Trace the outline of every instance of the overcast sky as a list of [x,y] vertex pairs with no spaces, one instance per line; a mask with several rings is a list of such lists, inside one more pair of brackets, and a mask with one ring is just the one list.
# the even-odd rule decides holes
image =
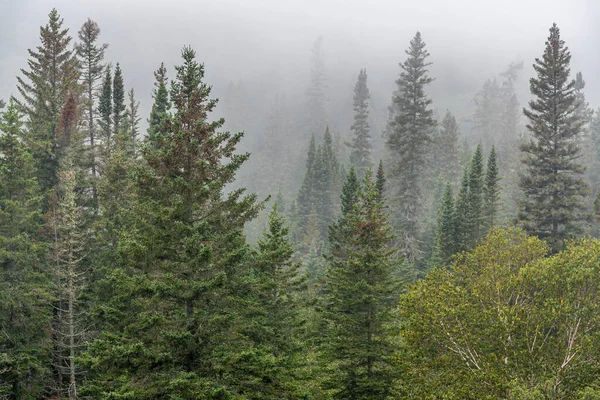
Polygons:
[[[586,94],[593,106],[600,106],[600,42],[600,30],[594,27],[600,16],[600,7],[595,0],[414,0],[170,0],[166,1],[140,0],[0,0],[0,97],[5,99],[15,91],[15,77],[26,63],[27,49],[38,45],[39,26],[46,23],[49,10],[56,7],[74,36],[87,17],[97,21],[102,30],[101,40],[110,44],[107,60],[121,63],[128,86],[135,87],[146,111],[153,80],[152,72],[163,60],[169,67],[178,62],[181,47],[188,43],[197,50],[199,60],[205,63],[208,80],[219,94],[229,81],[247,81],[270,78],[285,88],[305,86],[310,48],[317,36],[323,35],[329,73],[352,81],[360,68],[367,67],[371,85],[391,88],[408,43],[417,30],[421,31],[431,54],[432,75],[436,77],[437,93],[459,80],[465,91],[451,89],[454,96],[473,96],[473,88],[480,87],[483,80],[500,72],[512,61],[525,61],[525,75],[530,76],[533,57],[540,56],[551,24],[556,21],[573,55],[572,63],[573,71],[581,70],[588,84]],[[439,101],[444,108],[453,101],[440,95]]]

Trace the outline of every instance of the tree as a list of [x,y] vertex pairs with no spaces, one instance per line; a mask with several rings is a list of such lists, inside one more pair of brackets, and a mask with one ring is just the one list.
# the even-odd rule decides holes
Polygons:
[[40,240],[42,197],[37,183],[35,161],[22,140],[24,135],[22,116],[16,103],[12,99],[0,119],[0,215],[0,332],[0,399],[42,398],[46,386],[50,355],[48,328],[51,320],[50,295],[48,288],[48,278],[42,261],[48,247]]
[[354,110],[355,114],[353,123],[351,129],[354,133],[354,137],[351,146],[352,150],[350,156],[350,163],[355,166],[358,177],[363,178],[367,169],[372,168],[373,164],[371,155],[372,147],[370,130],[369,125],[369,102],[370,96],[367,84],[367,76],[366,69],[362,69],[359,74],[357,82],[354,91]]
[[500,185],[499,183],[501,179],[499,175],[495,146],[493,146],[488,157],[485,176],[484,197],[484,227],[486,233],[498,224],[497,218],[500,205]]
[[[235,149],[243,135],[217,131],[225,120],[208,121],[209,116],[218,102],[209,98],[211,88],[204,81],[204,67],[195,60],[195,53],[189,46],[182,50],[183,64],[176,67],[177,75],[170,87],[175,112],[153,144],[144,148],[143,155],[146,165],[137,171],[134,221],[119,237],[119,249],[125,263],[133,268],[131,280],[137,280],[137,285],[122,288],[138,317],[123,322],[115,334],[109,333],[94,343],[90,354],[95,360],[96,387],[101,388],[95,396],[106,397],[128,394],[137,398],[173,396],[184,398],[243,395],[251,374],[236,368],[246,354],[247,338],[234,327],[242,325],[243,305],[250,295],[252,289],[247,285],[252,252],[245,242],[243,231],[244,224],[254,217],[262,205],[256,203],[256,195],[245,195],[242,188],[223,195],[224,187],[233,181],[236,172],[247,159],[249,154],[236,154]],[[121,352],[124,345],[129,352]],[[145,384],[137,384],[142,377]]]
[[441,176],[443,180],[455,184],[458,179],[460,171],[459,127],[455,117],[448,110],[441,123],[441,127],[440,132],[435,141],[434,163],[438,166],[436,175]]
[[569,79],[571,54],[560,36],[560,30],[555,23],[551,28],[542,59],[536,59],[534,67],[538,77],[530,79],[530,89],[534,99],[529,102],[529,109],[524,109],[524,114],[529,120],[527,127],[532,136],[529,142],[521,146],[526,171],[521,177],[520,184],[524,197],[518,217],[522,226],[529,232],[548,240],[554,250],[560,249],[564,239],[580,231],[579,223],[585,218],[583,201],[589,190],[582,177],[585,169],[578,161],[580,154],[579,137],[585,121],[578,113],[576,82]]
[[329,245],[336,249],[328,257],[324,314],[326,339],[322,343],[322,358],[327,376],[326,384],[335,399],[384,399],[389,396],[393,377],[390,359],[394,347],[388,325],[393,319],[392,312],[396,303],[395,298],[398,288],[394,275],[397,266],[392,256],[393,251],[390,246],[392,239],[391,230],[384,207],[371,174],[367,173],[362,190],[352,211],[342,217],[346,222],[347,236]]
[[401,333],[405,346],[400,353],[404,374],[397,397],[406,398],[487,398],[542,399],[593,398],[582,396],[596,387],[597,372],[600,365],[600,353],[594,344],[600,332],[597,298],[598,262],[600,243],[593,240],[583,240],[570,243],[567,250],[551,257],[546,256],[548,249],[545,243],[516,229],[502,230],[495,229],[478,248],[459,257],[451,268],[434,270],[426,279],[415,284],[402,299],[400,307]]
[[325,129],[327,122],[326,102],[327,100],[325,92],[326,86],[326,80],[325,59],[323,51],[323,38],[319,36],[314,43],[311,50],[311,66],[309,87],[306,92],[307,100],[307,120],[311,135],[312,134],[320,135]]
[[136,145],[139,140],[139,123],[141,119],[139,115],[139,109],[140,103],[136,100],[135,93],[133,87],[128,93],[128,106],[125,114],[127,121],[127,133],[128,133],[130,142],[134,145],[134,153],[138,152],[137,151],[137,145]]
[[454,207],[454,202],[451,183],[447,183],[443,193],[441,205],[438,212],[436,243],[435,251],[441,262],[446,265],[450,262],[451,258],[456,252],[456,229],[455,225],[456,219]]
[[[97,117],[95,103],[95,98],[99,89],[98,83],[102,78],[104,67],[103,61],[108,44],[98,45],[98,38],[100,34],[100,29],[97,23],[89,19],[82,26],[78,33],[80,42],[75,47],[82,70],[82,77],[85,88],[84,97],[86,109],[87,135],[89,139],[90,153],[90,164],[92,177],[96,179],[97,169],[95,154],[95,141],[96,137],[95,124]],[[93,182],[92,190],[94,201],[97,196],[95,182]]]
[[468,211],[469,233],[470,234],[468,247],[472,249],[484,235],[483,222],[484,224],[484,169],[483,152],[479,144],[472,158],[469,173]]
[[154,102],[149,120],[148,134],[146,138],[147,142],[152,144],[157,140],[157,136],[162,132],[169,117],[169,112],[171,105],[169,100],[169,96],[167,88],[167,83],[168,79],[166,73],[166,69],[163,62],[160,67],[154,74],[156,80],[154,84],[155,88],[153,94]]
[[100,94],[98,108],[98,113],[100,118],[99,123],[101,134],[102,145],[101,150],[102,161],[105,161],[108,156],[107,151],[107,147],[110,143],[112,134],[112,119],[113,109],[112,90],[113,82],[110,64],[105,69],[104,77]]
[[455,252],[461,252],[469,249],[470,243],[472,221],[470,218],[469,187],[470,175],[468,166],[465,166],[456,200],[454,225],[455,233]]
[[433,111],[429,107],[432,101],[425,95],[425,86],[434,80],[429,77],[427,67],[431,64],[426,61],[429,55],[421,36],[420,32],[417,32],[406,52],[408,58],[400,66],[402,70],[397,81],[397,90],[393,95],[390,110],[389,130],[387,142],[387,146],[391,153],[393,163],[389,171],[389,177],[397,191],[392,198],[396,211],[394,218],[395,227],[401,232],[400,241],[404,255],[411,260],[418,258],[420,254],[419,246],[420,222],[422,197],[420,181],[422,174],[426,152],[431,140],[432,131],[436,124],[433,115]]
[[382,160],[380,160],[376,174],[376,185],[380,198],[380,200],[383,200],[385,195],[386,187],[386,179]]
[[[113,85],[112,94],[113,98],[112,113],[112,123],[113,135],[119,134],[122,127],[122,123],[124,123],[126,118],[125,115],[126,111],[125,98],[125,92],[122,71],[119,64],[117,63],[113,79]],[[110,152],[110,143],[108,146]]]
[[34,50],[28,50],[29,54],[28,64],[29,70],[21,69],[23,77],[18,77],[18,90],[22,99],[14,99],[27,118],[26,126],[28,134],[26,138],[29,146],[37,163],[37,171],[40,188],[46,194],[57,182],[57,173],[59,166],[59,158],[58,153],[62,151],[56,141],[57,137],[56,129],[61,111],[69,93],[80,93],[80,88],[77,82],[79,78],[79,65],[75,52],[69,49],[71,38],[68,34],[68,29],[62,27],[63,22],[55,8],[49,13],[49,20],[47,24],[40,28],[40,37],[41,45]]

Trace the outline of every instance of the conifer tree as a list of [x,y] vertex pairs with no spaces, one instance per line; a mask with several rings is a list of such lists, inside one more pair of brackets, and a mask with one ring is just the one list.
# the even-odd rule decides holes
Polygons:
[[456,200],[455,211],[454,230],[455,228],[455,252],[459,252],[468,250],[470,245],[470,240],[472,232],[472,220],[470,219],[469,186],[470,176],[468,166],[465,166]]
[[137,153],[137,144],[139,140],[139,123],[141,119],[139,115],[139,108],[140,104],[137,100],[135,96],[135,92],[133,88],[131,88],[128,93],[128,105],[125,113],[127,121],[127,133],[129,137],[128,140],[133,146],[134,157]]
[[[125,92],[122,71],[119,63],[117,63],[113,79],[113,84],[112,95],[113,99],[112,112],[112,134],[115,135],[119,134],[125,122],[126,105],[125,104]],[[107,149],[110,149],[110,144]]]
[[0,324],[0,399],[43,398],[50,363],[49,330],[51,316],[50,301],[51,297],[48,289],[48,280],[42,260],[48,248],[38,239],[41,226],[41,194],[37,183],[35,163],[22,139],[24,135],[19,108],[12,99],[0,120]]
[[431,101],[425,93],[425,86],[434,80],[428,75],[428,66],[431,64],[426,61],[429,55],[421,36],[420,32],[417,32],[406,52],[408,57],[400,66],[402,70],[397,81],[397,90],[394,94],[390,108],[389,132],[387,141],[387,145],[394,163],[389,169],[389,177],[397,191],[391,199],[394,204],[395,215],[393,215],[395,227],[400,231],[400,241],[404,255],[411,261],[420,256],[419,244],[421,208],[422,201],[421,180],[426,154],[431,138],[432,131],[436,124],[433,115],[433,111],[429,108]]
[[484,221],[484,169],[483,152],[479,144],[472,158],[469,173],[468,196],[469,210],[469,214],[468,218],[470,231],[470,236],[468,244],[469,248],[473,248],[482,237],[484,233],[483,225]]
[[351,145],[352,150],[350,156],[350,163],[355,166],[357,175],[362,178],[367,169],[372,168],[373,164],[371,155],[372,147],[369,123],[369,102],[370,96],[367,84],[367,76],[366,69],[362,69],[359,74],[358,79],[354,91],[354,121],[351,128],[354,133],[353,141]]
[[75,52],[69,48],[72,39],[68,34],[68,29],[62,27],[63,21],[55,8],[49,13],[49,20],[47,24],[40,28],[40,35],[41,45],[34,50],[29,50],[30,57],[28,61],[29,70],[21,69],[23,77],[18,77],[18,89],[21,98],[15,100],[27,118],[27,140],[37,164],[38,178],[41,190],[45,193],[57,183],[57,173],[59,166],[59,158],[57,154],[61,149],[56,141],[57,135],[56,131],[59,117],[64,104],[70,92],[79,93],[79,65]]
[[154,72],[155,80],[154,84],[155,88],[153,94],[154,102],[149,120],[148,134],[146,138],[147,142],[152,143],[156,142],[156,136],[160,134],[163,131],[165,124],[169,117],[169,112],[171,105],[169,100],[169,96],[167,88],[167,83],[168,79],[166,73],[166,68],[162,62],[160,68]]
[[383,200],[385,195],[386,185],[386,179],[382,160],[380,160],[376,174],[376,186],[381,200]]
[[307,100],[307,121],[311,134],[321,136],[321,132],[323,132],[327,124],[326,100],[327,101],[325,92],[326,86],[326,82],[325,59],[323,51],[323,38],[319,36],[314,43],[311,50],[311,66],[309,87],[306,92]]
[[322,344],[322,359],[326,366],[326,385],[332,392],[333,398],[344,399],[384,399],[389,395],[394,374],[390,364],[390,358],[394,347],[388,325],[393,320],[392,311],[395,306],[398,287],[394,275],[396,268],[390,245],[392,240],[391,229],[372,174],[368,172],[357,202],[351,212],[344,216],[348,236],[331,245],[338,249],[329,255],[327,268],[324,317],[326,322],[325,339]]
[[497,226],[498,221],[497,220],[500,204],[500,187],[499,182],[501,179],[499,175],[497,159],[495,147],[493,146],[488,157],[485,176],[484,199],[484,225],[486,232]]
[[334,199],[337,194],[336,187],[339,177],[339,165],[333,147],[333,140],[328,126],[323,137],[323,141],[318,148],[315,166],[314,185],[314,198],[316,209],[319,219],[319,228],[320,236],[323,240],[327,237],[329,225],[334,221],[335,213],[334,209],[335,203]]
[[105,160],[108,156],[106,151],[107,147],[110,143],[113,130],[112,127],[113,104],[112,95],[113,82],[110,64],[105,69],[105,71],[101,91],[99,98],[98,111],[99,117],[100,135],[102,143],[102,159]]
[[[87,125],[87,136],[89,141],[90,151],[90,165],[93,178],[95,178],[97,173],[97,169],[94,149],[96,136],[95,127],[97,117],[96,112],[95,101],[99,87],[99,82],[102,78],[104,67],[103,61],[108,44],[98,44],[98,40],[100,33],[100,29],[97,23],[88,18],[79,31],[78,35],[80,42],[75,46],[77,54],[82,70],[82,77],[84,85],[84,98],[86,106],[85,118]],[[96,197],[96,188],[94,182],[92,187],[94,200]]]
[[579,163],[580,149],[578,142],[585,121],[578,113],[576,82],[569,78],[571,56],[568,48],[560,37],[559,29],[555,23],[551,28],[542,59],[535,60],[534,68],[538,76],[530,79],[530,89],[534,99],[529,102],[529,109],[524,109],[524,114],[529,120],[527,127],[533,138],[521,147],[525,157],[523,161],[527,170],[519,180],[524,196],[519,214],[520,223],[527,231],[547,240],[554,250],[560,249],[564,239],[580,231],[579,223],[585,218],[584,199],[588,192],[587,186],[582,178],[585,168]]
[[460,171],[459,127],[456,118],[452,115],[450,111],[447,111],[441,123],[441,127],[440,132],[435,142],[435,150],[433,162],[438,166],[436,176],[441,176],[444,180],[453,184],[457,182]]
[[456,251],[456,229],[455,225],[456,219],[454,207],[454,201],[452,191],[452,185],[447,183],[442,196],[441,206],[438,213],[436,243],[436,251],[440,257],[440,261],[444,264],[448,264],[452,256]]

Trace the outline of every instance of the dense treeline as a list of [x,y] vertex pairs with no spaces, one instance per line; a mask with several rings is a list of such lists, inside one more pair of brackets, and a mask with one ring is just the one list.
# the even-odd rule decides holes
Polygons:
[[[361,68],[356,78],[348,133],[333,132],[328,126],[325,66],[322,37],[314,45],[303,130],[289,123],[283,95],[273,104],[262,152],[252,156],[239,150],[244,133],[227,132],[194,49],[183,47],[180,63],[172,69],[158,62],[147,131],[141,134],[139,106],[134,90],[125,88],[127,66],[105,61],[108,44],[101,43],[99,26],[88,18],[74,40],[54,9],[17,82],[18,95],[0,104],[0,399],[468,399],[600,399],[600,353],[596,353],[600,332],[600,242],[587,236],[599,235],[600,120],[585,101],[583,75],[571,76],[569,51],[554,24],[530,82],[532,99],[523,111],[527,121],[522,131],[514,85],[522,64],[512,64],[500,77],[486,82],[475,98],[474,134],[461,134],[461,126],[449,109],[440,119],[428,94],[430,55],[420,32],[411,39],[394,86],[382,148],[372,121],[367,71]],[[263,197],[239,187],[239,176],[257,175],[252,181]],[[307,148],[304,161],[292,153],[298,142]]]

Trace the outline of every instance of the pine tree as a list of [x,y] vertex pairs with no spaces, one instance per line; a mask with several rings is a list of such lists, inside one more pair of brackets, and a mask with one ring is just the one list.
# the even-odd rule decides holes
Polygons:
[[439,135],[436,139],[435,144],[435,152],[433,161],[438,166],[436,175],[441,176],[443,180],[455,184],[458,179],[460,171],[459,127],[456,119],[448,110],[441,123],[441,129]]
[[154,74],[156,80],[154,84],[155,88],[153,94],[154,102],[149,120],[148,134],[146,138],[148,143],[153,143],[157,140],[156,137],[158,135],[164,130],[165,124],[169,117],[169,112],[171,105],[169,100],[169,96],[167,88],[167,82],[166,69],[163,62],[160,67]]
[[444,264],[448,264],[456,251],[456,229],[455,225],[456,219],[454,207],[454,202],[451,183],[447,183],[442,196],[441,206],[438,212],[436,243],[436,251],[440,258],[440,261]]
[[484,227],[487,233],[493,228],[497,226],[498,222],[497,220],[500,204],[500,187],[499,182],[501,179],[499,175],[497,159],[495,147],[493,146],[489,155],[486,168],[484,192]]
[[29,50],[30,57],[28,61],[29,70],[21,69],[23,77],[18,77],[18,88],[21,98],[15,100],[27,118],[27,140],[37,164],[37,171],[40,187],[43,193],[47,193],[57,182],[57,173],[59,166],[59,157],[57,153],[61,151],[57,142],[57,135],[56,130],[62,107],[71,91],[77,94],[81,91],[78,84],[79,74],[78,62],[75,51],[68,49],[72,38],[68,35],[68,29],[62,27],[63,22],[55,8],[49,14],[48,24],[40,28],[40,37],[41,45],[34,50]]
[[468,166],[465,166],[456,200],[455,211],[454,230],[455,228],[455,252],[467,251],[470,247],[470,240],[472,232],[472,222],[470,213],[469,190],[469,186],[470,176]]
[[309,87],[306,92],[307,100],[307,120],[309,129],[311,134],[321,135],[327,125],[326,98],[325,90],[326,86],[325,58],[323,52],[323,37],[318,37],[311,50],[311,66]]
[[98,122],[101,130],[100,134],[102,146],[101,147],[101,157],[104,162],[108,158],[107,147],[110,143],[113,130],[112,127],[113,104],[112,95],[112,90],[113,82],[110,64],[105,69],[104,77],[102,85],[101,92],[99,97],[98,112],[100,118]]
[[[115,135],[119,134],[125,122],[125,114],[126,110],[125,99],[125,92],[122,71],[119,64],[117,62],[113,79],[113,85],[112,94],[113,98],[112,113],[112,134]],[[109,152],[111,147],[109,144],[108,146]]]
[[385,195],[386,187],[385,189],[386,183],[386,179],[382,160],[380,160],[376,174],[376,184],[377,190],[379,194],[380,200],[383,200]]
[[305,172],[303,180],[298,193],[296,204],[296,215],[297,231],[295,235],[297,239],[303,237],[307,228],[308,217],[314,208],[313,202],[315,167],[317,152],[314,134],[311,139],[307,153]]
[[431,139],[432,131],[436,124],[433,115],[433,111],[429,107],[432,101],[425,95],[425,86],[434,80],[429,77],[427,67],[431,64],[426,61],[429,54],[418,31],[406,52],[408,58],[400,66],[402,70],[397,81],[397,90],[393,96],[390,108],[389,132],[387,144],[394,162],[389,171],[389,177],[397,191],[392,200],[395,205],[394,223],[401,233],[400,242],[402,246],[402,251],[409,260],[414,260],[420,256],[419,241],[420,230],[419,223],[421,212],[422,197],[420,180],[424,166],[426,152]]
[[328,126],[323,137],[323,141],[318,148],[315,166],[314,185],[315,190],[313,192],[315,205],[319,220],[319,229],[321,237],[323,240],[327,237],[329,225],[334,221],[335,214],[334,207],[337,194],[336,187],[339,177],[339,165],[333,147],[333,140]]
[[129,141],[133,146],[133,152],[135,156],[137,153],[137,144],[139,141],[139,123],[141,119],[139,115],[139,109],[140,103],[136,100],[134,88],[131,88],[128,93],[128,105],[125,113],[127,121],[127,133],[129,137]]
[[[89,19],[82,26],[78,33],[80,42],[75,46],[80,64],[82,68],[82,77],[85,88],[84,96],[86,107],[87,136],[89,141],[90,151],[90,165],[93,178],[95,178],[97,173],[97,168],[94,150],[96,136],[95,125],[97,117],[96,114],[95,99],[99,88],[98,82],[102,79],[104,68],[103,60],[108,44],[97,45],[98,40],[100,33],[100,29],[97,23]],[[96,198],[96,191],[95,182],[93,182],[92,190],[94,199]]]
[[[243,135],[217,131],[224,123],[223,119],[211,122],[207,119],[218,102],[209,98],[211,88],[204,81],[204,67],[195,60],[195,52],[186,46],[182,52],[183,64],[176,67],[177,75],[171,86],[174,114],[152,146],[145,146],[143,153],[147,166],[137,171],[134,221],[119,237],[119,248],[125,263],[135,269],[132,278],[140,280],[133,291],[132,307],[138,307],[138,317],[125,323],[118,336],[106,336],[103,341],[95,342],[91,356],[96,358],[94,372],[104,387],[101,397],[124,395],[137,398],[176,396],[183,398],[208,397],[217,392],[226,397],[238,392],[242,396],[251,373],[234,368],[244,358],[247,342],[243,333],[234,329],[247,321],[240,321],[244,304],[251,292],[247,285],[252,252],[245,242],[243,231],[244,224],[256,216],[260,207],[254,195],[245,196],[242,188],[223,195],[224,188],[234,180],[236,172],[247,159],[249,154],[235,154],[236,147]],[[121,352],[122,345],[131,348],[131,354]],[[131,383],[139,379],[146,381],[141,387]],[[140,363],[131,369],[131,361]]]
[[12,99],[6,111],[1,115],[0,124],[0,215],[0,332],[0,399],[43,398],[50,363],[49,330],[51,315],[47,276],[42,261],[48,247],[37,239],[41,226],[41,197],[36,177],[35,161],[23,142],[24,131],[19,108]]
[[523,161],[527,170],[519,182],[525,196],[519,214],[520,223],[527,231],[547,240],[554,250],[560,249],[564,239],[580,231],[579,223],[584,219],[584,199],[588,192],[587,186],[582,178],[585,168],[577,160],[580,155],[579,137],[585,121],[577,112],[578,108],[575,80],[569,79],[571,54],[560,36],[560,30],[555,23],[551,28],[542,59],[536,59],[534,67],[538,77],[530,79],[530,89],[535,98],[529,102],[529,109],[524,109],[524,114],[529,120],[527,127],[533,138],[521,147],[525,157]]
[[326,340],[322,343],[322,360],[326,366],[327,384],[332,391],[333,398],[346,399],[385,399],[389,394],[394,374],[389,361],[394,349],[388,324],[392,321],[398,287],[394,275],[397,266],[393,259],[391,246],[392,237],[384,207],[371,174],[367,173],[359,199],[350,213],[344,216],[349,234],[339,242],[329,244],[338,249],[328,256],[325,299]]
[[472,158],[469,173],[469,189],[468,193],[469,213],[468,217],[470,229],[469,248],[473,248],[484,235],[484,230],[483,226],[484,222],[484,165],[482,148],[479,144]]
[[350,163],[354,165],[358,176],[362,178],[365,174],[366,170],[372,168],[373,164],[371,155],[372,147],[369,123],[369,102],[370,96],[367,84],[367,76],[366,69],[362,69],[359,74],[357,82],[354,91],[354,122],[350,128],[354,133],[354,137],[351,146],[352,150],[350,156]]

